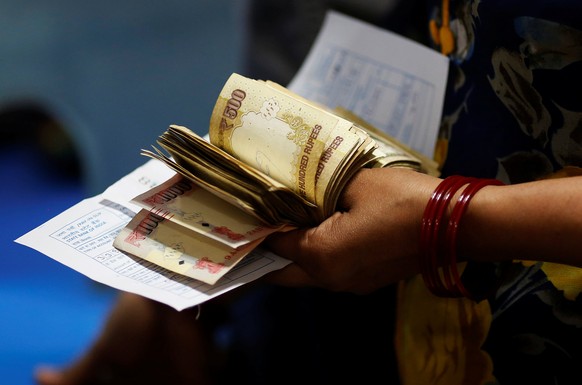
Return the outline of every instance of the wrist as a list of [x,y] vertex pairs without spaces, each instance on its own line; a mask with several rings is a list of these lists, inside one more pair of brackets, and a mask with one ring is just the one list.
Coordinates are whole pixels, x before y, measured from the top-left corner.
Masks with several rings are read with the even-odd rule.
[[[422,218],[420,237],[420,269],[427,288],[435,295],[446,297],[462,297],[473,298],[472,294],[465,287],[456,266],[459,260],[459,249],[464,254],[470,241],[466,231],[461,232],[464,239],[462,248],[458,248],[460,229],[468,226],[464,218],[474,198],[480,190],[491,185],[502,185],[500,181],[493,179],[485,179],[469,178],[455,175],[442,180],[433,192],[425,208]],[[476,210],[472,210],[473,216]]]
[[496,246],[505,237],[510,235],[508,229],[503,228],[500,222],[504,215],[500,211],[500,205],[498,193],[500,186],[486,186],[479,193],[475,195],[463,218],[463,223],[460,227],[457,239],[457,248],[460,261],[491,262],[501,262],[505,259]]

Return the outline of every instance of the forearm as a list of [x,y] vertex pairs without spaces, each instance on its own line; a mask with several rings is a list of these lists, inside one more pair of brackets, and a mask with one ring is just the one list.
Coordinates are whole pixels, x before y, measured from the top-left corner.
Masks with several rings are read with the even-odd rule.
[[570,177],[572,178],[555,179],[505,186],[491,186],[484,188],[474,196],[460,226],[458,242],[459,254],[470,260],[489,261],[502,261],[514,259],[537,260],[568,264],[582,267],[582,177]]

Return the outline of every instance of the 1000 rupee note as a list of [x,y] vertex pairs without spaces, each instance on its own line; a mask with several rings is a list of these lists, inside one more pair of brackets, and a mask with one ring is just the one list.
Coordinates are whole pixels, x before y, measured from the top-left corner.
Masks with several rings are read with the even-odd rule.
[[202,188],[180,174],[176,174],[165,182],[132,199],[132,202],[158,215],[214,240],[222,243],[232,248],[237,248],[255,240],[263,239],[268,235],[282,228],[266,226],[255,217],[250,215],[233,205],[227,204],[217,196]]
[[237,249],[232,248],[211,239],[147,210],[143,209],[119,232],[115,239],[113,245],[117,249],[157,265],[168,270],[193,278],[212,285],[235,266],[241,259],[258,246],[261,240],[255,240]]

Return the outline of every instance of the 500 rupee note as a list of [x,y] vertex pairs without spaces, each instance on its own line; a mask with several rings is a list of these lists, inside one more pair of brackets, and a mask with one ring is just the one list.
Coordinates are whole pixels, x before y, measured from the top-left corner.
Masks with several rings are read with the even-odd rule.
[[211,142],[237,158],[277,180],[314,204],[318,204],[316,197],[315,182],[320,159],[326,148],[331,132],[337,130],[348,132],[352,124],[348,121],[318,108],[262,82],[246,78],[234,73],[226,83],[220,94],[212,114],[209,133]]

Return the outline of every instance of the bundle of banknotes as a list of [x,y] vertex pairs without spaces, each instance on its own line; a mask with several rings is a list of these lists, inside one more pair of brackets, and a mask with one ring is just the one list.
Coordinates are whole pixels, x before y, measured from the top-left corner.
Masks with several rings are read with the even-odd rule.
[[215,283],[238,263],[266,237],[273,232],[315,225],[332,215],[343,188],[353,175],[363,167],[408,167],[422,172],[437,174],[435,163],[376,130],[345,110],[332,110],[305,99],[270,81],[253,80],[237,74],[232,74],[221,91],[210,120],[208,141],[183,126],[171,125],[159,138],[152,150],[142,150],[142,154],[159,160],[175,171],[175,176],[166,182],[133,199],[142,209],[115,238],[114,246],[120,250],[170,270],[211,284]]

